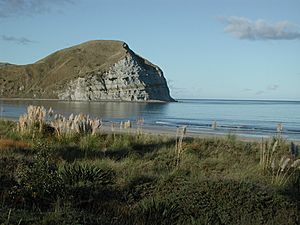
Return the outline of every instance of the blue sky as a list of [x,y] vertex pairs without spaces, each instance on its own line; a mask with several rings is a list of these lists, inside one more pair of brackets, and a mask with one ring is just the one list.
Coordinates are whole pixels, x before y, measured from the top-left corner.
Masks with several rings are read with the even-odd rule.
[[154,0],[23,0],[0,0],[0,62],[8,62],[18,64],[26,64],[34,62],[57,50],[90,40],[99,39],[106,39],[123,40],[136,52],[161,67],[169,84],[172,96],[176,98],[213,98],[236,99],[275,99],[300,100],[300,0],[294,0]]

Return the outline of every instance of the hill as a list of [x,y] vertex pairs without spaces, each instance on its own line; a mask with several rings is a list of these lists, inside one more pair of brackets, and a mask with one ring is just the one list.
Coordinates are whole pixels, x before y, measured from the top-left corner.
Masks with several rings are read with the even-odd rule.
[[58,51],[32,64],[24,65],[15,65],[6,63],[0,64],[0,97],[13,98],[59,99],[64,100],[88,100],[92,101],[103,100],[148,101],[154,100],[161,101],[173,101],[169,94],[169,90],[161,69],[133,52],[126,43],[119,41],[96,40],[98,41],[91,41]]

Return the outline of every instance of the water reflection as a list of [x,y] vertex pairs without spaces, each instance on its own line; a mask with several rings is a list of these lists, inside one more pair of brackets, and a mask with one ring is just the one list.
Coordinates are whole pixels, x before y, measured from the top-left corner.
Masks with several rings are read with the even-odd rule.
[[30,100],[1,100],[2,108],[4,109],[2,113],[3,117],[14,118],[18,118],[21,114],[25,113],[28,105],[41,105],[47,108],[53,107],[54,112],[62,114],[66,116],[72,113],[77,114],[82,113],[91,115],[92,117],[96,117],[101,118],[105,120],[116,120],[127,119],[134,120],[140,117],[143,117],[151,120],[155,117],[161,118],[161,116],[165,115],[168,107],[168,103],[147,103],[125,102],[80,102],[58,101],[31,100]]

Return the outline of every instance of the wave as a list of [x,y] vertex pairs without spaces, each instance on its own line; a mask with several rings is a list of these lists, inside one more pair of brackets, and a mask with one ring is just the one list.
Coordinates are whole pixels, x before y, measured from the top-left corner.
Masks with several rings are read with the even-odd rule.
[[[277,127],[273,125],[268,126],[258,125],[260,124],[255,125],[235,124],[217,124],[217,125],[216,129],[212,129],[212,124],[207,122],[208,123],[203,123],[188,121],[175,121],[177,122],[170,120],[157,120],[159,121],[155,121],[155,124],[163,126],[174,127],[183,126],[187,126],[190,128],[188,129],[197,130],[210,130],[216,132],[231,132],[242,133],[273,134],[273,135],[278,133],[277,131]],[[289,135],[290,134],[295,134],[300,135],[300,129],[285,127],[281,133]]]

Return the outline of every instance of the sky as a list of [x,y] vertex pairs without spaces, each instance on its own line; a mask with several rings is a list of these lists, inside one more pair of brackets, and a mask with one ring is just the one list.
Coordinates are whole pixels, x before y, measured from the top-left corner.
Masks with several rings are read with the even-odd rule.
[[257,99],[300,100],[300,0],[294,0],[116,0],[0,0],[0,62],[7,62],[15,64],[27,64],[32,63],[58,50],[90,40],[121,40],[126,42],[133,51],[154,63],[162,69],[170,87],[171,95],[175,98],[230,99]]

